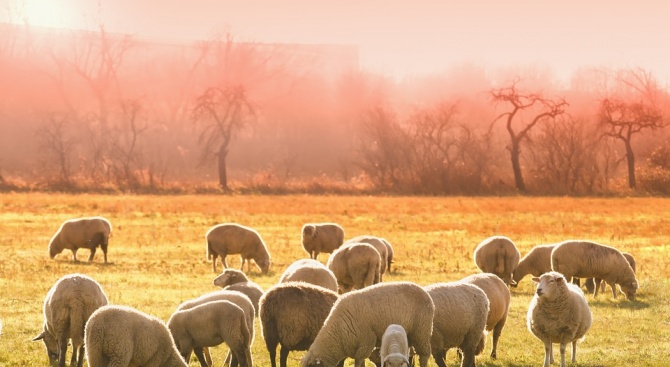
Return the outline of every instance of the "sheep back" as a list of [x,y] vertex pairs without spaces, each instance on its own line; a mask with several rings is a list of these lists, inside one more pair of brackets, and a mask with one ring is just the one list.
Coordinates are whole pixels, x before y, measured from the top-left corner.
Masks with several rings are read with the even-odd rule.
[[216,262],[217,256],[221,256],[222,261],[224,268],[228,268],[226,256],[232,254],[240,254],[243,264],[245,260],[253,259],[264,275],[268,273],[270,264],[270,255],[266,246],[259,233],[254,229],[234,223],[225,223],[214,226],[208,230],[206,234],[207,246],[207,258],[212,260],[213,271],[216,272]]
[[107,263],[107,251],[108,241],[112,231],[111,223],[105,218],[97,216],[95,217],[89,217],[72,219],[64,221],[59,228],[50,241],[48,248],[51,260],[65,249],[73,251],[73,258],[76,262],[76,253],[78,249],[83,248],[90,249],[91,253],[89,257],[90,262],[93,258],[97,246],[101,247],[104,257],[104,262]]
[[146,366],[188,367],[175,347],[174,341],[165,324],[159,319],[129,307],[108,305],[100,308],[92,314],[85,327],[85,336],[86,354],[89,366],[94,367],[102,367],[111,365],[130,366],[128,365]]
[[301,281],[317,285],[333,291],[337,292],[337,280],[333,272],[317,260],[311,259],[300,259],[291,264],[280,277],[279,282],[282,283],[293,281]]
[[408,282],[388,282],[374,285],[342,295],[336,302],[313,343],[301,361],[302,367],[333,367],[346,357],[355,358],[357,363],[369,356],[375,346],[380,346],[382,337],[389,324],[401,325],[406,331],[409,343],[420,357],[420,366],[426,367],[430,353],[430,341],[435,307],[429,294],[418,285]]
[[481,271],[495,274],[501,278],[507,285],[514,284],[512,277],[512,273],[519,263],[520,254],[514,243],[509,238],[502,236],[494,236],[486,239],[477,246],[474,252],[474,260],[476,265]]
[[534,247],[520,260],[513,273],[512,279],[518,284],[526,275],[532,275],[538,277],[543,274],[552,270],[551,267],[551,253],[556,244],[549,244],[547,245],[538,245]]
[[[562,274],[568,279],[572,277],[585,278],[599,278],[613,285],[618,283],[628,299],[635,300],[638,283],[634,271],[622,253],[616,248],[588,241],[569,240],[560,243],[553,249],[551,257],[552,269]],[[616,296],[615,290],[613,290],[614,296]]]
[[317,259],[320,252],[331,253],[341,246],[344,240],[344,231],[342,227],[335,223],[308,223],[302,226],[302,246],[312,259]]
[[353,243],[344,245],[334,252],[328,259],[327,266],[333,273],[337,279],[338,287],[338,292],[342,294],[354,289],[361,289],[367,286],[380,282],[380,268],[381,260],[378,252],[372,245],[361,243]]
[[188,300],[183,302],[177,307],[176,311],[182,311],[210,302],[223,300],[228,301],[238,306],[244,311],[251,338],[253,341],[254,335],[254,330],[253,325],[255,312],[255,308],[250,298],[245,294],[241,292],[233,290],[224,289],[218,291],[210,292],[202,295],[194,299]]
[[366,243],[371,245],[378,251],[380,258],[380,281],[381,281],[386,271],[388,259],[388,249],[386,245],[382,239],[378,237],[367,235],[362,235],[353,238],[346,241],[345,244],[358,243]]

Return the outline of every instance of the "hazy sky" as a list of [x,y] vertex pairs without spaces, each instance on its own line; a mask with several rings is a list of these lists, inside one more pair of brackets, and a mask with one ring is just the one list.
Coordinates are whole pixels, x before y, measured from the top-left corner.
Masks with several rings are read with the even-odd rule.
[[530,0],[442,0],[438,1],[356,0],[321,1],[316,0],[6,0],[0,0],[0,19],[21,21],[23,14],[31,24],[75,28],[96,25],[100,18],[108,30],[126,32],[154,38],[187,40],[207,38],[215,32],[229,30],[240,39],[267,42],[356,44],[360,46],[361,63],[364,68],[400,76],[415,73],[436,72],[464,62],[474,62],[487,67],[502,67],[536,65],[549,66],[560,75],[567,75],[575,68],[582,66],[642,66],[653,71],[663,84],[670,81],[670,1],[628,0],[567,0],[560,1]]

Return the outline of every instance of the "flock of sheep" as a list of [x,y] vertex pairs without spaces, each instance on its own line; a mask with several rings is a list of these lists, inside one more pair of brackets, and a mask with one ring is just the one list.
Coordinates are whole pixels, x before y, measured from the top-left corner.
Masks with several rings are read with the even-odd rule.
[[[591,325],[591,311],[580,287],[568,281],[589,278],[596,295],[602,281],[611,286],[615,298],[617,284],[629,300],[634,300],[638,286],[634,258],[611,247],[592,242],[571,240],[552,245],[535,246],[523,259],[510,238],[497,236],[486,239],[474,250],[475,265],[483,271],[455,282],[436,283],[423,287],[407,281],[382,282],[383,274],[390,271],[394,253],[391,244],[382,237],[360,236],[346,241],[342,227],[333,223],[306,224],[302,230],[302,245],[311,258],[298,260],[285,269],[277,284],[265,291],[242,271],[253,260],[264,274],[269,271],[271,256],[258,231],[238,224],[228,223],[214,226],[206,233],[207,251],[214,273],[219,256],[225,269],[212,282],[223,289],[180,304],[167,322],[127,306],[110,305],[101,287],[94,279],[82,274],[70,274],[59,279],[44,298],[44,331],[33,340],[44,340],[50,360],[64,367],[68,341],[72,344],[71,366],[82,366],[84,353],[90,366],[186,366],[193,353],[202,366],[213,366],[208,348],[225,343],[231,350],[225,361],[232,366],[252,367],[251,345],[254,339],[254,319],[258,316],[272,367],[276,367],[276,349],[280,346],[280,367],[286,367],[289,351],[307,351],[301,361],[302,367],[342,367],[345,358],[353,358],[357,367],[362,367],[366,358],[383,367],[409,367],[415,354],[419,356],[419,366],[426,367],[431,355],[439,367],[445,367],[446,350],[457,347],[462,366],[475,366],[475,357],[484,350],[487,333],[493,331],[491,357],[497,358],[497,345],[508,315],[511,297],[508,286],[514,286],[530,273],[537,287],[527,313],[527,329],[545,345],[545,367],[553,362],[552,344],[560,344],[561,367],[565,367],[565,351],[568,344],[572,344],[572,362],[576,357],[576,342],[583,338]],[[89,262],[99,245],[103,251],[105,262],[111,226],[102,216],[69,220],[63,223],[48,245],[51,258],[66,249],[71,250],[75,259],[78,248],[90,248]],[[239,270],[227,267],[226,256],[240,254],[243,267]],[[321,252],[330,254],[326,266],[316,259]]]

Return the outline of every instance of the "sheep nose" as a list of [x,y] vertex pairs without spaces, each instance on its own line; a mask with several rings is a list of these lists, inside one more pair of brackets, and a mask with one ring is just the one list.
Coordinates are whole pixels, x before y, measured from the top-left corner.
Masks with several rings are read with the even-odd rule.
[[541,296],[543,293],[542,289],[540,288],[538,288],[536,292],[538,296]]

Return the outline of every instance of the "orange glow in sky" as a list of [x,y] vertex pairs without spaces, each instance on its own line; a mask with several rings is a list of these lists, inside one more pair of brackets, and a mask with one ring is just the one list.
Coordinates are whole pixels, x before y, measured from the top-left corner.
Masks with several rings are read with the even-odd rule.
[[504,1],[494,0],[438,0],[417,2],[394,0],[281,0],[140,0],[0,0],[0,21],[22,22],[23,15],[30,24],[55,27],[92,28],[102,22],[108,30],[123,32],[164,40],[189,40],[207,38],[216,32],[231,31],[238,39],[268,42],[359,44],[362,66],[368,69],[393,75],[401,75],[438,72],[465,62],[473,62],[487,67],[548,66],[560,76],[568,76],[574,69],[585,66],[643,67],[653,71],[662,83],[670,83],[670,48],[667,43],[670,2],[643,0],[639,1],[579,0],[552,1],[524,0]]

